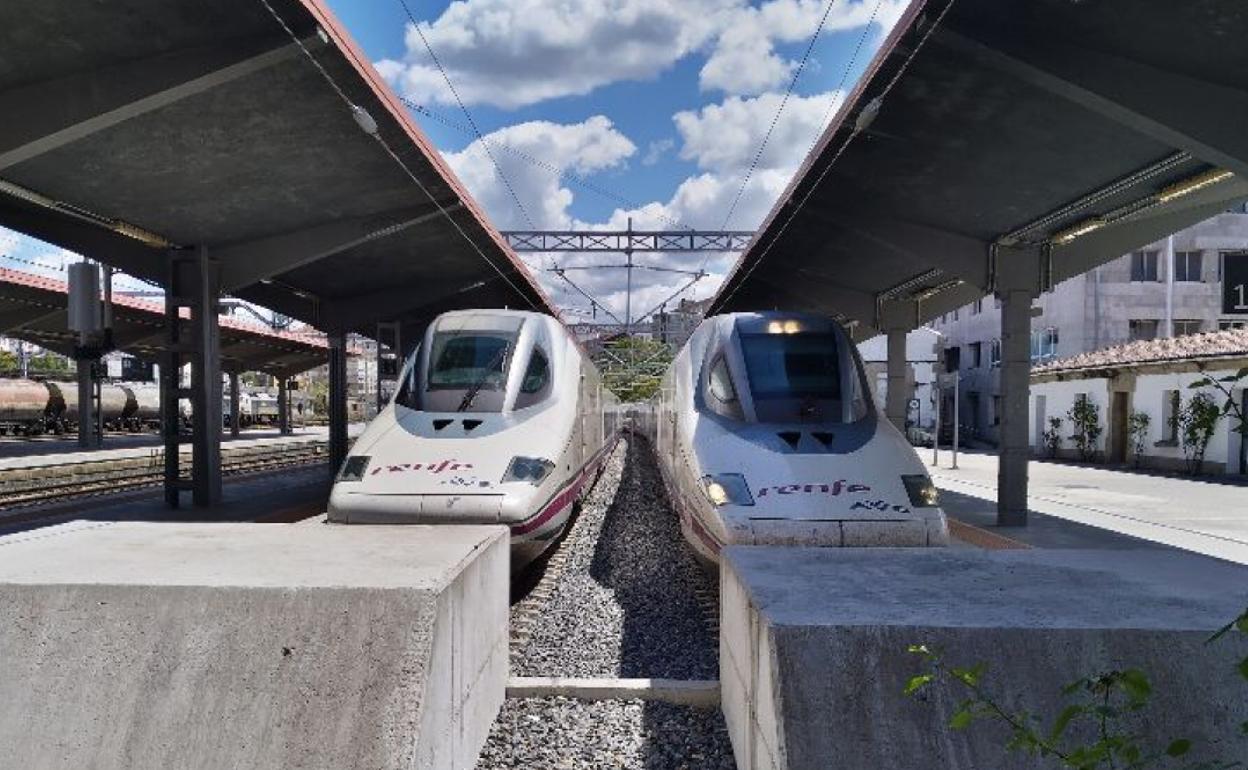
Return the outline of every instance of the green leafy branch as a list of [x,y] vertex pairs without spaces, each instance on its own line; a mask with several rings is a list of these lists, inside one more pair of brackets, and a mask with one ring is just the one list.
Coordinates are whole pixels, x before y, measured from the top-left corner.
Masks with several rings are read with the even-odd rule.
[[[909,679],[904,689],[906,695],[915,696],[942,682],[964,690],[968,694],[959,703],[949,722],[951,729],[962,730],[981,720],[995,721],[1006,726],[1010,733],[1006,749],[1056,761],[1060,766],[1077,770],[1096,770],[1100,768],[1123,770],[1152,767],[1188,754],[1192,742],[1181,738],[1170,741],[1162,751],[1147,749],[1142,738],[1124,728],[1124,720],[1147,706],[1152,689],[1147,676],[1138,669],[1117,670],[1079,679],[1062,689],[1063,697],[1070,700],[1046,728],[1030,712],[1007,709],[984,685],[985,665],[981,663],[969,668],[948,666],[940,655],[925,645],[912,645],[908,652],[919,656],[924,664],[923,670]],[[1077,736],[1091,734],[1094,739],[1081,741]]]

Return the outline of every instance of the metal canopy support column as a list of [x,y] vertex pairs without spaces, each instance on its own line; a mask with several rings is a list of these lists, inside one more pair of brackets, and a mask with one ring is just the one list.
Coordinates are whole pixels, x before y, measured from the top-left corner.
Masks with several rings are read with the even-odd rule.
[[237,370],[232,370],[229,372],[230,402],[230,428],[231,436],[235,438],[239,437],[241,420],[240,409],[239,374]]
[[[212,506],[220,501],[222,492],[220,458],[222,407],[217,285],[217,266],[210,260],[206,248],[170,252],[168,285],[165,292],[166,351],[162,364],[162,426],[165,456],[165,495],[167,504],[177,508],[181,489],[190,489],[195,506]],[[178,450],[178,402],[183,397],[191,401],[192,473],[189,482],[180,478]],[[191,365],[191,388],[182,388],[180,382],[181,366],[187,359]],[[184,307],[189,309],[189,324],[183,329],[179,310]]]
[[885,415],[903,434],[906,427],[907,404],[910,395],[907,391],[907,333],[917,322],[917,313],[914,303],[894,300],[880,300],[878,307],[878,325],[886,334],[886,370],[887,380],[885,403]]
[[278,391],[278,420],[279,434],[286,435],[291,432],[290,425],[290,400],[288,383],[288,379],[284,376],[277,377]]
[[1042,285],[1041,270],[1046,260],[1035,250],[1001,249],[998,254],[996,295],[1001,301],[1001,405],[998,486],[998,526],[1025,526],[1028,518],[1028,466],[1031,455],[1029,432],[1031,307]]
[[77,374],[78,445],[80,448],[87,449],[96,446],[96,422],[94,369],[97,359],[81,357],[76,360]]
[[328,417],[329,421],[329,462],[332,475],[336,474],[346,458],[348,435],[346,336],[342,331],[328,333],[329,359]]

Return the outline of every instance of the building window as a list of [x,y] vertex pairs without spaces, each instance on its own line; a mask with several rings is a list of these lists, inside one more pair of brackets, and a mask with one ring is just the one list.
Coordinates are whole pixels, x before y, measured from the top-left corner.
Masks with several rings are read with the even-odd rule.
[[994,296],[994,309],[1001,309],[1002,305],[1002,299],[998,296]]
[[1180,390],[1168,390],[1163,392],[1162,419],[1162,436],[1164,442],[1177,443],[1178,439],[1178,422],[1181,409]]
[[1132,254],[1131,263],[1131,282],[1159,282],[1158,263],[1158,251],[1137,251]]
[[956,309],[953,312],[953,320],[955,321],[959,320],[959,311],[960,310]]
[[1176,320],[1173,322],[1174,330],[1174,337],[1200,333],[1202,329],[1203,321],[1196,319],[1191,319],[1187,320]]
[[979,368],[982,364],[982,343],[978,342],[970,343],[970,350],[971,368]]
[[1058,330],[1054,327],[1049,327],[1042,331],[1031,332],[1031,357],[1033,362],[1047,361],[1056,357],[1059,339]]
[[992,417],[992,426],[1000,426],[1001,406],[1002,398],[998,395],[994,395],[992,398],[992,408],[993,412]]
[[948,321],[948,313],[943,313],[941,317],[941,324],[943,325],[947,323]]
[[993,338],[990,343],[990,354],[989,359],[990,363],[990,367],[999,367],[1001,360],[1001,340]]
[[1224,330],[1248,328],[1248,321],[1242,320],[1218,320],[1218,330]]
[[1200,282],[1202,267],[1202,251],[1177,251],[1175,255],[1175,281],[1186,282]]
[[973,305],[972,303],[971,315],[977,315],[982,313],[983,307],[983,298],[974,301]]
[[1128,337],[1130,341],[1148,340],[1152,340],[1157,337],[1158,323],[1157,319],[1133,319],[1129,321]]

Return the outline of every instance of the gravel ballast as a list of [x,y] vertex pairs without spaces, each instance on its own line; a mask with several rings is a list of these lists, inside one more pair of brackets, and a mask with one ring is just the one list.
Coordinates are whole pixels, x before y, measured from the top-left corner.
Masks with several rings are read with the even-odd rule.
[[696,593],[715,593],[715,579],[700,566],[680,534],[677,518],[668,505],[653,454],[644,440],[629,438],[617,446],[585,504],[568,544],[568,561],[548,603],[540,611],[527,644],[513,658],[513,676],[601,676],[688,679],[715,679],[718,675],[718,638],[707,622]]
[[735,767],[724,722],[718,710],[632,700],[587,702],[557,697],[506,700],[478,761],[478,770],[511,768],[596,770],[600,768],[662,770],[730,770]]
[[[567,553],[551,591],[539,609],[529,598],[513,605],[513,615],[523,613],[533,620],[525,642],[512,652],[512,676],[531,676],[718,679],[718,639],[699,596],[715,596],[716,579],[698,564],[680,534],[678,522],[668,504],[651,450],[646,441],[626,436],[614,450],[565,543]],[[570,768],[633,768],[654,770],[734,768],[732,751],[721,711],[640,700],[584,701],[560,697],[509,699],[502,708],[478,762],[478,770]]]

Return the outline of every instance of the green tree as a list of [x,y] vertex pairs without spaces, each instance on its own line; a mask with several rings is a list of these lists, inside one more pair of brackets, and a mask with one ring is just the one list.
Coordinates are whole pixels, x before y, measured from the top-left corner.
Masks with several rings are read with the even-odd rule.
[[663,375],[672,362],[674,353],[670,345],[656,340],[634,337],[607,341],[594,360],[602,375],[605,387],[623,401],[645,401],[657,394]]

